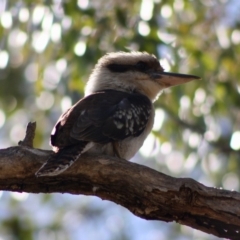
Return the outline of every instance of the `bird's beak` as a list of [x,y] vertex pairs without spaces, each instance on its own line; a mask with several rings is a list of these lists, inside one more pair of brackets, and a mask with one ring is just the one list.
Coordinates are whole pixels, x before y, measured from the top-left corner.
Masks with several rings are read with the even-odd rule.
[[154,78],[155,78],[158,83],[166,88],[178,85],[189,82],[195,80],[200,80],[201,78],[197,76],[191,75],[181,74],[177,73],[165,72],[160,72],[162,73],[157,73]]

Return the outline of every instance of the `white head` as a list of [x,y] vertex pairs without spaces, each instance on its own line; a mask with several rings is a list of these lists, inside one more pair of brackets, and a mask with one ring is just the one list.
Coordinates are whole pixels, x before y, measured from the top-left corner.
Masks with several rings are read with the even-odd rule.
[[128,53],[124,52],[117,52],[115,53],[109,53],[104,56],[99,60],[94,69],[90,77],[86,87],[85,95],[88,95],[98,91],[109,89],[119,90],[120,91],[131,92],[135,91],[143,94],[147,96],[150,100],[154,101],[158,96],[164,88],[170,87],[191,81],[200,78],[196,76],[162,72],[164,71],[156,57],[145,52],[132,52]]

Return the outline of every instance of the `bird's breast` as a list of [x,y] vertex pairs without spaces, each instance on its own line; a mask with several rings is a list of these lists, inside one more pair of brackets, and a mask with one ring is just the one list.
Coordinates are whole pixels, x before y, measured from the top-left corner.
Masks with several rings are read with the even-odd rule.
[[116,156],[116,147],[119,157],[120,157],[124,159],[129,160],[136,154],[143,144],[148,135],[151,131],[153,126],[154,120],[154,112],[153,107],[148,121],[143,131],[140,135],[136,137],[132,136],[128,137],[121,141],[113,142],[112,142],[105,144],[94,143],[93,142],[92,147],[89,151],[92,153],[97,154],[102,154],[110,156]]

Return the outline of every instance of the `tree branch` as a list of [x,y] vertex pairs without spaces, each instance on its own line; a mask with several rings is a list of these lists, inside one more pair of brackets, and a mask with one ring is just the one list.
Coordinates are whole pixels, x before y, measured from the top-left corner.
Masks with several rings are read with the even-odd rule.
[[185,178],[177,179],[158,172],[145,166],[112,157],[104,156],[83,155],[72,167],[62,174],[54,177],[44,177],[36,178],[34,174],[47,159],[52,152],[50,151],[31,148],[28,141],[28,146],[24,145],[2,149],[0,151],[0,190],[35,193],[51,193],[56,192],[76,194],[93,195],[105,200],[110,200],[127,208],[134,214],[144,219],[159,220],[169,222],[174,221],[216,236],[234,239],[240,239],[240,194],[236,192],[207,187],[191,179]]
[[36,122],[29,122],[27,126],[26,133],[24,140],[20,141],[19,141],[18,145],[23,146],[27,146],[32,148],[33,146],[33,142],[35,135],[36,126]]

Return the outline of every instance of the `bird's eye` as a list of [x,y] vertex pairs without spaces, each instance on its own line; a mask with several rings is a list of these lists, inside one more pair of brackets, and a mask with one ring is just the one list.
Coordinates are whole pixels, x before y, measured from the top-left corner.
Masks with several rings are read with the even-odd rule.
[[142,62],[144,61],[140,61],[136,64],[136,68],[140,71],[145,71],[149,68],[147,64],[148,63]]

